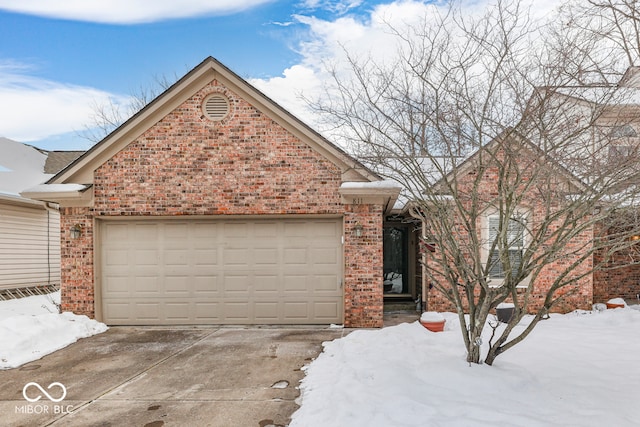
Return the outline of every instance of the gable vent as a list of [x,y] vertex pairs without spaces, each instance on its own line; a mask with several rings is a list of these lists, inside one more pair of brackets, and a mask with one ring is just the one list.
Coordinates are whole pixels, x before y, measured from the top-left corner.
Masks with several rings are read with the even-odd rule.
[[228,99],[224,96],[220,94],[212,94],[206,98],[203,104],[203,112],[205,116],[210,120],[215,121],[221,121],[228,115],[229,111],[229,103]]

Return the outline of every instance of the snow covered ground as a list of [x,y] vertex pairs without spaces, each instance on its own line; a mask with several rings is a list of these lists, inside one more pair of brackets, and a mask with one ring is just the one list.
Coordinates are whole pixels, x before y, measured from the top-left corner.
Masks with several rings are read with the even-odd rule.
[[[325,343],[323,353],[306,368],[306,376],[302,383],[302,406],[293,416],[291,427],[338,426],[358,427],[453,426],[633,426],[640,425],[638,398],[640,394],[640,310],[636,307],[592,312],[580,311],[565,315],[555,315],[539,324],[530,337],[498,358],[494,366],[469,366],[461,340],[457,317],[450,313],[442,313],[447,321],[444,332],[432,333],[418,323],[404,324],[379,330],[356,330],[341,339]],[[60,295],[53,293],[53,297],[43,296],[0,302],[0,370],[16,367],[64,347],[78,340],[105,331],[105,325],[89,318],[68,313],[57,314],[55,304]]]
[[79,339],[91,336],[106,331],[107,327],[103,324],[87,317],[68,313],[58,314],[55,303],[59,303],[60,293],[56,293],[44,296],[37,296],[0,302],[0,369],[7,369],[17,367],[63,348]]
[[565,315],[555,315],[540,324],[525,341],[497,358],[494,366],[468,365],[456,315],[444,312],[447,321],[444,332],[432,333],[417,322],[378,330],[358,330],[341,339],[325,343],[323,353],[306,368],[306,376],[302,383],[302,406],[293,416],[291,427],[338,426],[396,427],[411,426],[635,426],[640,425],[640,312],[635,307],[591,312],[580,311]]

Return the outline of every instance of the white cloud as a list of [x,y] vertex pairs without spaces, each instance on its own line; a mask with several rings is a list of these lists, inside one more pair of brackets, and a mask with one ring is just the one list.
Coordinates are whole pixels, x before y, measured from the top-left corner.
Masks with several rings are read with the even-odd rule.
[[279,104],[300,119],[309,124],[312,124],[313,116],[310,112],[300,97],[317,93],[321,85],[318,74],[312,69],[303,65],[296,65],[287,69],[283,72],[283,76],[275,77],[268,79],[250,79],[249,82],[264,93],[270,96],[270,94],[277,95],[277,99],[273,98]]
[[60,1],[42,0],[0,0],[0,9],[8,11],[47,17],[73,20],[115,24],[122,24],[145,23],[180,18],[185,18],[204,15],[229,14],[251,8],[261,4],[267,3],[273,0],[172,0],[71,0]]
[[[400,28],[420,23],[437,9],[445,14],[446,1],[425,2],[414,0],[399,0],[375,6],[366,16],[345,15],[332,20],[326,20],[306,15],[294,15],[297,22],[307,27],[307,37],[297,46],[301,57],[299,64],[286,69],[282,76],[263,80],[255,79],[251,82],[268,95],[317,129],[322,131],[322,124],[314,121],[315,116],[309,111],[305,101],[300,98],[300,93],[309,99],[318,98],[323,82],[330,78],[326,70],[326,64],[332,64],[338,73],[348,73],[346,52],[355,57],[365,57],[370,56],[378,60],[389,59],[398,52],[398,38],[390,34],[389,27]],[[561,3],[556,0],[522,0],[523,7],[531,6],[530,13],[533,20],[547,17]],[[483,12],[486,7],[495,3],[491,0],[463,0],[460,4],[463,14],[470,16]],[[319,8],[325,6],[327,2],[320,0],[305,0],[304,6]],[[343,3],[357,3],[347,1]]]
[[34,141],[65,133],[83,130],[95,112],[93,105],[106,103],[110,100],[115,103],[126,104],[127,98],[107,93],[94,88],[58,83],[23,74],[28,66],[4,63],[0,65],[0,123],[0,136],[23,142]]

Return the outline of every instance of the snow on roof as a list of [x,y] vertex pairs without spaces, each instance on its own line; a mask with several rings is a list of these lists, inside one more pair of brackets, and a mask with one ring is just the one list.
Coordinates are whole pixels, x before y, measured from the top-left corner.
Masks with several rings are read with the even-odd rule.
[[392,180],[380,180],[382,181],[364,182],[346,182],[342,183],[341,188],[362,189],[381,189],[398,190],[402,187],[398,183]]
[[53,175],[44,173],[44,165],[47,158],[47,154],[31,146],[5,138],[0,138],[0,192],[18,195],[24,189],[44,182]]
[[585,87],[564,87],[556,88],[555,92],[580,99],[597,104],[616,105],[636,105],[640,104],[640,88],[634,87],[595,86],[593,87],[583,86]]

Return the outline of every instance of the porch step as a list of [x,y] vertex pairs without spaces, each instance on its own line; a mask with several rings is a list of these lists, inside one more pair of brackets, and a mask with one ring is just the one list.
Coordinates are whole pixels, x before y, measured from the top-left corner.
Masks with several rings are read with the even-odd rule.
[[393,312],[417,312],[416,307],[416,303],[412,301],[384,301],[383,311],[386,313]]

